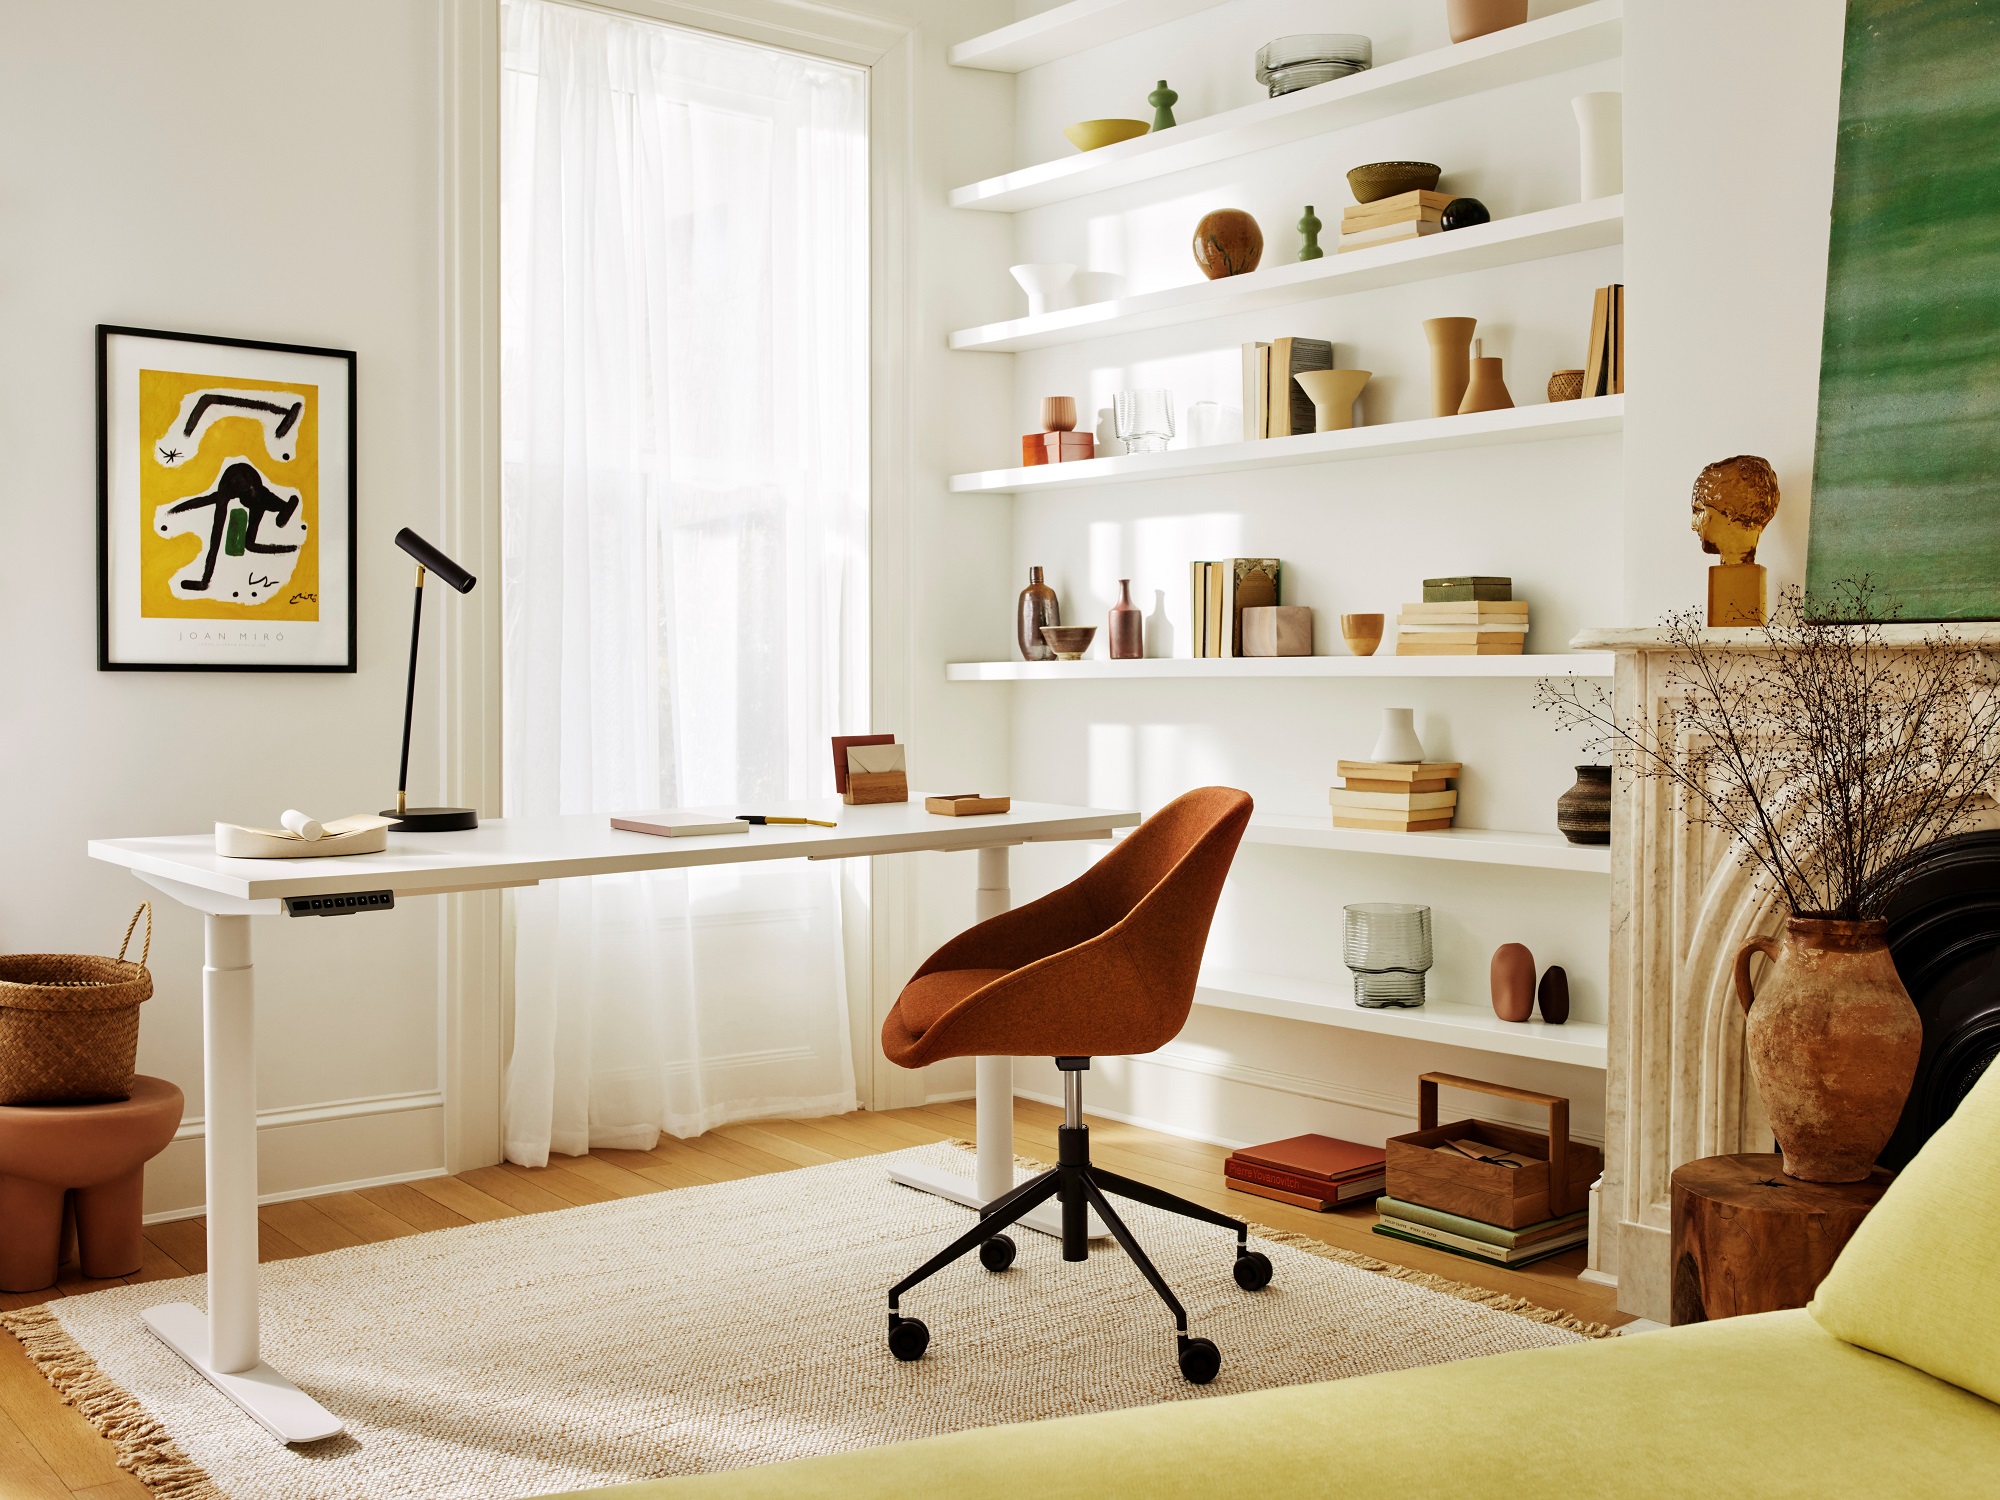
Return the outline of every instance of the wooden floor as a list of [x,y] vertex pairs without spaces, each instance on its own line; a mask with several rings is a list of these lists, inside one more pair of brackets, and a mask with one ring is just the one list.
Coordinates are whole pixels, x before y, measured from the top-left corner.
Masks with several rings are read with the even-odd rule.
[[[663,1140],[652,1152],[601,1150],[535,1170],[510,1165],[270,1206],[261,1210],[261,1259],[275,1260],[465,1224],[822,1163],[974,1134],[972,1105],[966,1102],[794,1122],[775,1121],[729,1126],[690,1141]],[[1226,1150],[1091,1117],[1093,1157],[1106,1166],[1227,1212],[1450,1278],[1512,1293],[1599,1322],[1623,1324],[1610,1289],[1577,1281],[1584,1257],[1581,1248],[1517,1273],[1371,1235],[1372,1209],[1317,1214],[1228,1191],[1221,1172]],[[113,1465],[113,1449],[42,1380],[12,1336],[0,1336],[0,1500],[142,1499],[150,1492]],[[143,1268],[126,1282],[173,1278],[205,1270],[204,1221],[197,1217],[148,1227]],[[1022,1099],[1016,1106],[1017,1151],[1052,1163],[1059,1110]],[[72,1268],[57,1287],[40,1293],[0,1294],[0,1309],[14,1309],[119,1283],[81,1279]]]

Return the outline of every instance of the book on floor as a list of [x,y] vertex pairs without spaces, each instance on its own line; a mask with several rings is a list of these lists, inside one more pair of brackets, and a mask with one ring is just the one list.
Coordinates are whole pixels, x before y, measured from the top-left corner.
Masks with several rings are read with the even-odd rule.
[[1386,1196],[1378,1202],[1378,1209],[1384,1217],[1424,1224],[1443,1231],[1509,1249],[1542,1242],[1567,1234],[1580,1227],[1587,1229],[1589,1210],[1583,1209],[1516,1229],[1510,1229],[1428,1206]]
[[1366,1201],[1378,1195],[1385,1185],[1385,1176],[1378,1176],[1335,1185],[1330,1196],[1316,1190],[1300,1192],[1238,1177],[1226,1177],[1226,1186],[1232,1190],[1248,1193],[1316,1212],[1327,1212],[1354,1203]]
[[1279,1172],[1332,1181],[1382,1172],[1386,1159],[1385,1147],[1363,1145],[1320,1134],[1303,1134],[1260,1145],[1249,1146],[1233,1150],[1228,1160]]
[[1507,1250],[1468,1239],[1456,1244],[1447,1242],[1457,1237],[1411,1232],[1415,1227],[1382,1221],[1373,1226],[1373,1233],[1407,1243],[1421,1245],[1450,1254],[1494,1264],[1519,1267],[1560,1254],[1587,1242],[1587,1230],[1568,1243],[1545,1244],[1511,1250]]

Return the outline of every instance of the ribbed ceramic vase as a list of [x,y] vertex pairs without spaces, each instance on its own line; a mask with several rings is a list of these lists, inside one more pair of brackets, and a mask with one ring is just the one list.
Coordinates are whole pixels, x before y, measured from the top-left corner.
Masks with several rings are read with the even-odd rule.
[[1612,767],[1598,765],[1576,766],[1577,781],[1557,800],[1556,817],[1557,828],[1570,843],[1582,845],[1607,845],[1610,841],[1610,810]]
[[[1886,942],[1886,922],[1791,917],[1782,939],[1754,936],[1739,950],[1734,973],[1737,995],[1746,1012],[1745,1043],[1751,1071],[1790,1176],[1806,1181],[1835,1183],[1863,1181],[1892,1136],[1912,1086],[1922,1042],[1922,1021],[1896,970]],[[1760,952],[1773,962],[1753,991],[1749,972],[1751,959]]]

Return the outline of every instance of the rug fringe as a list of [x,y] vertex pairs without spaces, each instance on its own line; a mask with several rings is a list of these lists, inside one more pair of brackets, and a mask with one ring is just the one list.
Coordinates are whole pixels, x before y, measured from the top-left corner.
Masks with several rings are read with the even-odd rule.
[[[1300,1233],[1247,1220],[1251,1233],[1263,1239],[1385,1277],[1402,1281],[1538,1323],[1558,1327],[1591,1339],[1614,1337],[1618,1331],[1610,1325],[1584,1320],[1566,1312],[1541,1306],[1525,1298],[1424,1272],[1338,1247]],[[1034,1171],[1047,1171],[1050,1164],[1016,1153],[1015,1165]],[[972,1142],[951,1137],[947,1143],[967,1151],[976,1150]]]
[[88,1353],[71,1337],[46,1305],[0,1314],[0,1324],[19,1340],[28,1356],[66,1402],[76,1407],[98,1432],[115,1445],[117,1466],[132,1474],[160,1500],[227,1500],[208,1474],[173,1443],[163,1426],[133,1397],[103,1373]]

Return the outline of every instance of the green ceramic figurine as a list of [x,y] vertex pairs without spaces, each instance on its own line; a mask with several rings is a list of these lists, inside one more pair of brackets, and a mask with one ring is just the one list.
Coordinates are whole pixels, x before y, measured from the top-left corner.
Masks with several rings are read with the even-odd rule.
[[1169,88],[1166,80],[1160,79],[1155,90],[1148,95],[1147,102],[1155,108],[1155,114],[1151,129],[1156,132],[1174,127],[1176,123],[1171,107],[1178,101],[1178,93]]
[[1312,205],[1306,205],[1304,215],[1297,225],[1305,240],[1298,257],[1301,262],[1324,257],[1324,252],[1318,243],[1318,235],[1323,226],[1322,221],[1316,216]]

